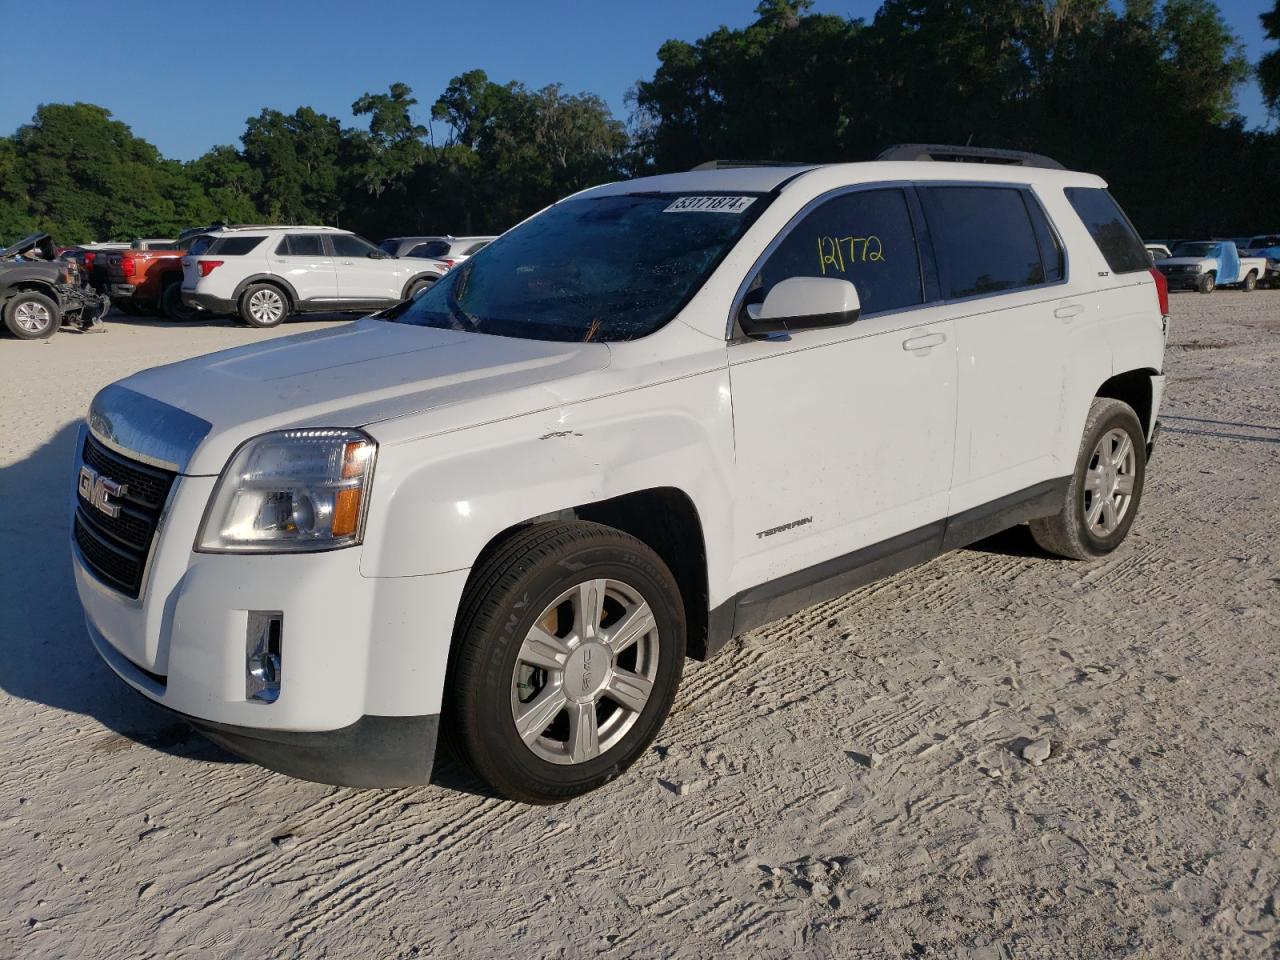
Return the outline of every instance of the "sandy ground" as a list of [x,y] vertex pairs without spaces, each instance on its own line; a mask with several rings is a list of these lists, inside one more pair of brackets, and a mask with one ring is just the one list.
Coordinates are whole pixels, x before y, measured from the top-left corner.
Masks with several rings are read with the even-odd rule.
[[[1126,545],[1104,561],[1081,565],[1045,557],[1021,528],[739,638],[711,664],[689,664],[674,713],[652,751],[616,784],[562,808],[530,808],[482,796],[464,773],[445,763],[430,788],[367,793],[300,782],[233,760],[127,690],[90,651],[69,572],[66,506],[74,425],[98,387],[142,367],[319,324],[298,322],[271,333],[219,326],[117,320],[105,337],[64,332],[44,344],[0,340],[0,783],[0,956],[17,958],[529,956],[533,957],[792,956],[1026,958],[1280,956],[1280,291],[1175,296],[1165,423],[1139,519]],[[1046,735],[1054,754],[1037,768],[1019,758],[1021,745]]]

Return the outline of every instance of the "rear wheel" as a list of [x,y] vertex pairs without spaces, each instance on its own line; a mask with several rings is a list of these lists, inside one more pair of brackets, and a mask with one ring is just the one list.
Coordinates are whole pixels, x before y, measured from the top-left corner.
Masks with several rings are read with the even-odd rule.
[[1246,292],[1253,292],[1257,286],[1257,276],[1255,272],[1252,271],[1247,274],[1242,283],[1242,290]]
[[1037,543],[1045,550],[1072,559],[1094,559],[1110,553],[1124,540],[1136,516],[1144,484],[1146,460],[1145,438],[1137,415],[1127,404],[1111,398],[1095,398],[1087,419],[1074,473],[1071,478],[1063,507],[1056,516],[1031,521],[1030,528]]
[[239,301],[239,315],[244,322],[251,326],[262,328],[270,328],[278,325],[286,319],[289,313],[289,305],[287,297],[278,287],[270,284],[257,284],[246,288]]
[[33,291],[21,291],[9,300],[4,310],[4,318],[6,326],[15,337],[25,340],[48,338],[56,332],[61,324],[61,313],[56,303],[46,295]]
[[439,278],[423,278],[412,283],[406,291],[406,300],[412,300],[436,283]]
[[647,546],[623,532],[598,524],[576,521],[535,525],[511,537],[476,568],[461,607],[445,711],[446,730],[466,762],[501,795],[528,803],[557,803],[596,788],[618,776],[646,750],[667,716],[682,673],[685,650],[685,626],[680,592],[669,570]]

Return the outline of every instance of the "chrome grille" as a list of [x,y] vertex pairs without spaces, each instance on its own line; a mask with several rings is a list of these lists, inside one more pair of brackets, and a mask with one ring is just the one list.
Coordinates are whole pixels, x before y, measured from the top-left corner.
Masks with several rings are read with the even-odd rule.
[[140,594],[148,559],[163,510],[176,474],[141,463],[110,450],[91,435],[87,435],[81,451],[81,463],[99,475],[124,486],[114,505],[118,507],[118,514],[113,517],[94,506],[81,492],[77,492],[74,537],[86,566],[104,583],[135,600]]

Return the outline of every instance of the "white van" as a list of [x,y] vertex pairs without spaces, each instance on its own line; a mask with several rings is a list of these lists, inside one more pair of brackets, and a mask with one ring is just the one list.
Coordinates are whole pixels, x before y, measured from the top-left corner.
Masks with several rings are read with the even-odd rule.
[[145,370],[98,393],[78,443],[73,553],[77,583],[95,648],[126,683],[237,753],[293,776],[349,785],[405,785],[429,780],[439,728],[498,793],[532,803],[561,801],[618,777],[652,741],[671,705],[686,657],[709,658],[734,635],[1024,521],[1047,551],[1086,561],[1118,548],[1135,520],[1162,396],[1167,294],[1140,240],[1100,179],[1031,155],[912,148],[866,164],[722,167],[598,186],[555,204],[504,235],[413,300],[352,324]]

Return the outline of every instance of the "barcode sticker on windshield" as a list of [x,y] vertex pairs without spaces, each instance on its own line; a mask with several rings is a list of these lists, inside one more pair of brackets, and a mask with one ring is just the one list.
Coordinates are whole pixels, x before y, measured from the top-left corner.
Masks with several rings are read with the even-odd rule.
[[756,198],[751,196],[684,196],[677,199],[664,209],[663,213],[698,212],[706,212],[740,214],[754,202]]

